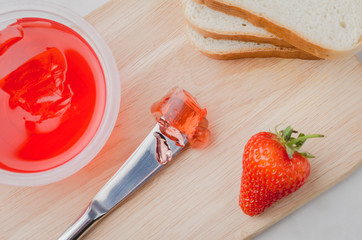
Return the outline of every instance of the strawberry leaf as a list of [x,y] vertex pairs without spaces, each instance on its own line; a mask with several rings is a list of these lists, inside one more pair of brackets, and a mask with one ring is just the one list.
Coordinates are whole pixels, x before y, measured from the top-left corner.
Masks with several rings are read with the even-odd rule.
[[294,154],[295,150],[287,145],[286,144],[286,149],[289,159],[292,159]]
[[300,154],[308,158],[314,158],[316,157],[307,152],[304,152],[300,153]]
[[275,134],[278,138],[280,142],[285,148],[288,155],[291,160],[292,156],[293,158],[294,152],[297,152],[304,156],[308,158],[314,158],[314,156],[307,152],[301,152],[299,151],[300,149],[306,141],[307,139],[311,138],[315,138],[324,137],[324,135],[318,134],[305,135],[304,133],[300,133],[297,138],[293,137],[292,136],[293,133],[297,133],[299,132],[293,130],[291,126],[287,126],[284,130],[278,131],[276,126],[275,130]]
[[286,143],[287,142],[291,139],[290,138],[292,133],[293,133],[293,128],[292,130],[291,126],[288,126],[283,132],[283,137]]

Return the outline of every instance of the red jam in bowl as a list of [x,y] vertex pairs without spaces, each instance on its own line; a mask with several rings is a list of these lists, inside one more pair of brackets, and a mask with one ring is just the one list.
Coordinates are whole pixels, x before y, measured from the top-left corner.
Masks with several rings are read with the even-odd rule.
[[15,172],[40,172],[54,168],[70,160],[83,150],[94,136],[101,122],[106,102],[106,90],[104,74],[99,60],[89,44],[75,31],[64,25],[50,20],[37,18],[23,18],[8,26],[0,31],[0,169]]

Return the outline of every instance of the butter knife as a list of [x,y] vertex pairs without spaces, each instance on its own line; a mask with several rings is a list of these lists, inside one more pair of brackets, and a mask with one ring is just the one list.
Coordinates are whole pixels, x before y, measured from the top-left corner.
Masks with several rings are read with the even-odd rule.
[[166,128],[160,121],[153,129],[141,144],[117,172],[104,186],[96,195],[90,203],[83,214],[57,239],[60,240],[73,240],[81,238],[86,232],[113,209],[117,206],[121,204],[124,199],[132,193],[157,172],[175,156],[183,147],[187,141],[185,137],[179,132],[171,127]]

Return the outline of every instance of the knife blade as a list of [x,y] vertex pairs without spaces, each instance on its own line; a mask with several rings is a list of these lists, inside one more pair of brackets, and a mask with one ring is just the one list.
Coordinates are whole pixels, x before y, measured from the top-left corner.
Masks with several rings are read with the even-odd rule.
[[[175,156],[183,147],[179,144],[162,133],[159,124],[157,124],[136,150],[116,173],[104,186],[96,195],[84,212],[57,240],[73,240],[78,239],[83,236],[92,226],[117,206],[121,204],[124,199],[132,193],[157,172]],[[186,138],[182,135],[183,140],[186,145]]]

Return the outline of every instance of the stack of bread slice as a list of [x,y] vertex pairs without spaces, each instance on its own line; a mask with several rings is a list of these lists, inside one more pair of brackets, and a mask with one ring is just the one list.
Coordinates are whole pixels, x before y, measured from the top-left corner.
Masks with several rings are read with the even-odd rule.
[[[362,48],[361,25],[361,0],[310,0],[304,3],[297,0],[282,1],[278,0],[182,0],[184,8],[184,13],[187,24],[186,28],[190,39],[199,51],[210,57],[218,59],[230,59],[256,57],[275,57],[309,59],[318,59],[325,58],[336,59],[351,56]],[[313,26],[312,21],[324,26]],[[281,13],[280,8],[286,11]],[[343,7],[343,3],[349,5]]]

